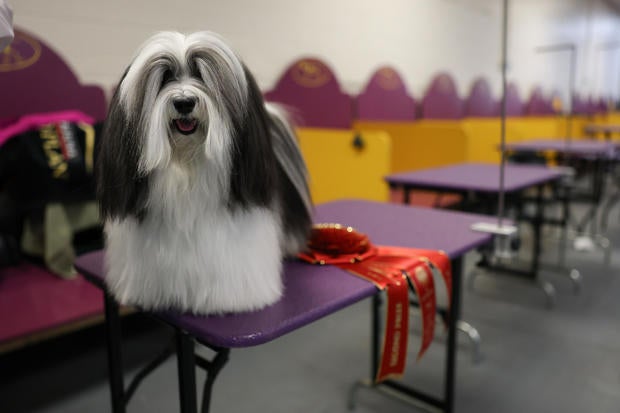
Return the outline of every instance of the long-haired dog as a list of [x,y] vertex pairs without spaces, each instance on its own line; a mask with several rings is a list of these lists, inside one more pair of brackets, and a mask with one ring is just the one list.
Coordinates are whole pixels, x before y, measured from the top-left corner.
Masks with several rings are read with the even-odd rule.
[[141,47],[125,72],[111,102],[98,157],[98,195],[106,233],[106,281],[110,291],[120,302],[154,310],[173,309],[201,314],[256,310],[277,301],[283,290],[281,275],[283,257],[304,249],[311,225],[311,202],[307,182],[307,172],[292,129],[282,112],[264,102],[254,78],[235,53],[214,33],[202,32],[186,35],[175,32],[163,32],[152,37]]

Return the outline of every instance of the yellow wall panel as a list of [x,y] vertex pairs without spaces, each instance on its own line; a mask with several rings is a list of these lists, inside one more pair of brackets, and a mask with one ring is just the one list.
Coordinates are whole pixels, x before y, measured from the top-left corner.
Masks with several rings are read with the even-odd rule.
[[363,142],[363,148],[359,149],[353,145],[356,133],[350,130],[321,129],[311,128],[299,128],[297,132],[301,149],[310,174],[310,188],[314,203],[321,203],[339,199],[354,198],[381,201],[387,201],[389,197],[388,185],[384,182],[384,177],[390,173],[391,143],[389,135],[381,131],[371,131],[363,132],[360,136]]
[[[501,128],[500,120],[497,118],[468,118],[460,122],[468,138],[467,157],[467,161],[472,162],[490,162],[499,163],[500,159],[500,155],[498,149],[500,140]],[[508,139],[509,132],[507,127],[507,141],[511,141],[514,139]]]
[[[584,137],[593,137],[593,135],[593,134],[587,134],[583,131],[585,126],[593,124],[598,125],[620,125],[620,112],[609,112],[604,114],[598,114],[590,117],[584,116],[580,116],[581,121],[579,125],[579,130]],[[600,140],[610,137],[614,140],[620,140],[620,133],[615,132],[610,134],[606,134],[602,132],[594,134],[594,137]]]
[[354,122],[354,129],[361,131],[376,131],[381,130],[387,132],[392,140],[391,172],[397,172],[421,169],[440,166],[463,162],[466,160],[467,146],[467,138],[459,122],[455,121],[422,120],[413,122],[398,122],[358,121]]

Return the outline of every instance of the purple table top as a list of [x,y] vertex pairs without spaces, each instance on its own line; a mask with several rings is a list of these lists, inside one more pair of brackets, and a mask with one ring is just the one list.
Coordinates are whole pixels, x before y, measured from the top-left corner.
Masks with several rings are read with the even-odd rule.
[[614,142],[590,140],[572,140],[568,142],[564,140],[551,138],[547,139],[538,139],[506,144],[506,149],[512,151],[534,152],[543,151],[555,151],[569,153],[572,155],[603,156],[613,156],[616,151],[620,148],[620,142]]
[[[479,163],[464,163],[449,166],[388,175],[386,179],[390,185],[397,185],[412,188],[422,188],[440,190],[449,190],[457,192],[466,191],[475,191],[491,193],[499,192],[499,180],[500,170],[499,165]],[[542,166],[524,165],[506,165],[504,183],[506,192],[518,191],[533,186],[558,179],[562,176],[563,172]]]
[[[376,288],[370,283],[332,266],[317,266],[295,261],[286,262],[284,272],[285,294],[280,301],[260,311],[248,313],[205,317],[169,312],[157,314],[160,318],[185,330],[202,342],[210,345],[224,347],[245,347],[265,343],[370,296],[377,292]],[[495,218],[471,214],[365,201],[346,200],[316,206],[315,222],[341,223],[352,226],[369,235],[371,240],[378,245],[390,245],[443,250],[453,259],[489,241],[489,234],[472,231],[470,225],[477,222],[494,220]],[[103,281],[103,251],[81,255],[76,261],[76,266],[80,272],[97,280]]]

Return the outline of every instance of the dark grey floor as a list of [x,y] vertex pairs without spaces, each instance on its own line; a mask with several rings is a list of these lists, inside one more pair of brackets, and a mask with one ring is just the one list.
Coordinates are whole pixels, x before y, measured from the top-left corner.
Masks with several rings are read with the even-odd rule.
[[[471,344],[463,334],[459,338],[456,412],[510,412],[620,413],[620,221],[618,207],[612,213],[607,234],[613,242],[612,266],[604,266],[602,251],[583,253],[568,249],[567,264],[578,269],[584,277],[581,293],[575,296],[570,281],[560,273],[546,269],[540,277],[553,283],[557,290],[557,302],[553,310],[546,309],[543,294],[532,285],[513,278],[488,274],[477,277],[474,291],[466,290],[464,295],[463,318],[473,324],[482,336],[482,362],[472,363]],[[356,379],[366,377],[369,370],[369,301],[365,301],[265,345],[253,348],[233,350],[230,361],[215,384],[211,412],[346,412],[347,391]],[[74,413],[110,411],[102,333],[100,327],[91,329],[0,357],[0,412]],[[170,359],[144,382],[130,403],[128,412],[178,412],[175,359]],[[126,319],[126,348],[130,375],[156,351],[169,335],[168,330],[138,316]],[[442,387],[444,338],[440,333],[421,363],[414,363],[419,336],[414,332],[410,344],[410,363],[405,380],[429,391],[439,392]],[[356,412],[397,412],[423,411],[369,390],[360,390]],[[556,231],[545,231],[545,262],[557,262]],[[466,259],[470,268],[477,256],[471,253]],[[528,247],[528,233],[525,229],[523,249]]]

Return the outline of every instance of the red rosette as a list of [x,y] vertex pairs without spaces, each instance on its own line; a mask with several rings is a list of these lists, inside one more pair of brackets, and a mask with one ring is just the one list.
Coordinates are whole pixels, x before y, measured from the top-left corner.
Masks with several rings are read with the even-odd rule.
[[375,248],[371,243],[367,235],[357,231],[351,227],[333,223],[327,224],[315,224],[312,228],[310,236],[307,244],[308,248],[306,252],[299,254],[300,258],[311,263],[328,264],[351,263],[363,260],[375,254]]
[[449,258],[444,252],[411,248],[373,245],[366,234],[357,231],[351,227],[338,224],[315,224],[312,229],[305,252],[298,254],[299,258],[313,264],[326,265],[334,265],[374,284],[378,289],[387,292],[387,308],[382,350],[375,381],[380,382],[391,377],[402,377],[406,366],[409,314],[409,283],[413,288],[419,300],[422,318],[423,336],[418,358],[422,356],[430,344],[434,335],[436,308],[435,288],[431,269],[432,265],[439,270],[445,283],[449,297],[451,296],[451,271]]
[[370,247],[370,242],[368,236],[355,230],[351,227],[338,224],[317,224],[312,227],[311,235],[308,242],[308,247],[314,251],[330,255],[353,254],[361,254],[367,251]]

